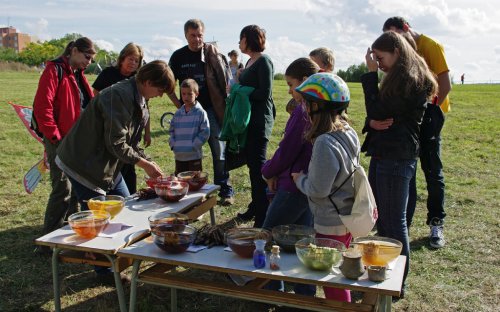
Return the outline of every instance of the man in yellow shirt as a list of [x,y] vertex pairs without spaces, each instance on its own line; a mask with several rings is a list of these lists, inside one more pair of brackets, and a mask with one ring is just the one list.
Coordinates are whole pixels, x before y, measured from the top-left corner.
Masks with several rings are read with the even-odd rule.
[[[445,241],[443,231],[444,219],[446,215],[444,208],[444,192],[445,186],[440,153],[440,132],[444,122],[443,112],[446,113],[450,110],[450,102],[447,94],[451,91],[451,83],[443,46],[430,37],[416,32],[404,18],[400,17],[392,17],[387,19],[383,26],[383,31],[394,31],[400,33],[408,33],[415,40],[418,52],[425,60],[430,69],[437,77],[439,89],[437,96],[437,103],[441,109],[437,109],[431,104],[428,105],[422,125],[420,144],[420,160],[422,169],[425,175],[428,193],[427,206],[428,211],[427,218],[427,223],[430,227],[430,246],[434,248],[441,248],[445,246]],[[415,175],[410,183],[410,192],[407,210],[407,226],[410,227],[412,220],[416,204],[416,182]]]

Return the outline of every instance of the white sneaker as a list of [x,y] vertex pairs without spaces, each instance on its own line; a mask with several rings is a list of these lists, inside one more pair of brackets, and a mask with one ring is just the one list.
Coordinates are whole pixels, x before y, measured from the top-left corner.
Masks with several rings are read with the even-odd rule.
[[430,246],[437,249],[444,247],[446,242],[444,238],[444,234],[443,232],[444,228],[443,223],[444,225],[444,221],[437,218],[433,218],[430,223],[430,237],[429,235],[430,241]]

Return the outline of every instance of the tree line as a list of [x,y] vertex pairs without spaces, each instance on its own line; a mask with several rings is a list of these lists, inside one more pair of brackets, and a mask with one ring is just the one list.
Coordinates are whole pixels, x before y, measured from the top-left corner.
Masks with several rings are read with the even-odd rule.
[[[62,38],[49,40],[44,42],[32,42],[22,51],[18,53],[12,48],[0,48],[0,61],[11,62],[17,62],[25,64],[29,66],[40,66],[47,61],[57,58],[62,53],[69,42],[77,39],[83,35],[75,33],[64,35]],[[98,63],[100,67],[108,65],[113,61],[117,59],[118,55],[116,52],[100,49],[94,42],[94,46],[97,52],[95,57],[96,63],[91,65],[87,68],[87,72],[94,72]]]

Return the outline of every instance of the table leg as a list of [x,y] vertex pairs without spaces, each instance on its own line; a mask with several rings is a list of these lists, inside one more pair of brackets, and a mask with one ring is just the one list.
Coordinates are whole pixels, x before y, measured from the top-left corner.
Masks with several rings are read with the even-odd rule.
[[216,225],[215,214],[213,207],[210,210],[210,216],[211,224],[212,226]]
[[60,290],[59,279],[58,260],[58,256],[61,249],[60,249],[56,247],[53,248],[52,261],[52,269],[53,279],[54,301],[54,307],[56,312],[62,311],[61,310]]
[[380,296],[379,308],[378,311],[381,312],[390,312],[392,308],[392,296],[391,296],[384,295]]
[[171,292],[171,312],[177,312],[177,289],[175,288],[170,288]]
[[125,312],[127,311],[126,307],[125,296],[122,281],[121,283],[120,273],[117,261],[116,262],[117,257],[113,255],[104,254],[108,259],[111,262],[115,281],[115,286],[117,291],[119,303],[120,310],[121,312]]
[[137,282],[139,267],[140,269],[141,260],[137,259],[135,259],[133,263],[132,275],[131,280],[130,299],[129,308],[129,312],[134,312],[135,310],[136,303],[137,289]]

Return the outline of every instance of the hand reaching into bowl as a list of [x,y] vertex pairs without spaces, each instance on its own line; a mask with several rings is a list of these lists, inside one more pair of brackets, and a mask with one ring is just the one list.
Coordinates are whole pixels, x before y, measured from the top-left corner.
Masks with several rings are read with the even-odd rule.
[[163,173],[160,168],[155,162],[149,161],[143,158],[142,157],[136,165],[143,169],[149,177],[154,178],[155,178],[159,177],[163,175]]

